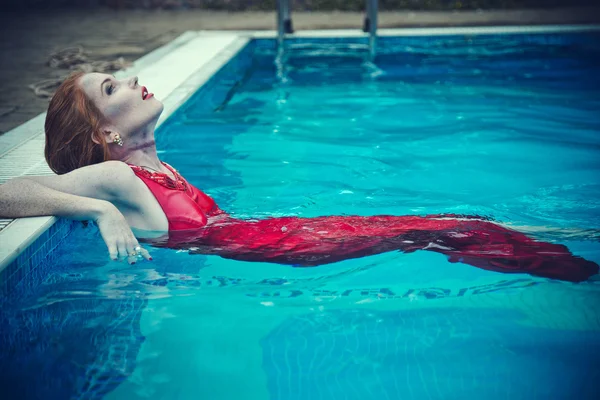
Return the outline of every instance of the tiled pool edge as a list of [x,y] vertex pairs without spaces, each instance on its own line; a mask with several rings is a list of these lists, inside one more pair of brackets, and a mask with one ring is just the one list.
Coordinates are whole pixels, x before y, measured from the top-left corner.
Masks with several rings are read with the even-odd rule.
[[[191,67],[187,67],[192,72],[179,71],[179,81],[170,88],[162,84],[164,111],[157,125],[159,126],[165,121],[218,70],[249,43],[250,39],[231,34],[206,37],[196,32],[187,32],[171,43],[143,57],[127,70],[120,71],[115,74],[116,78],[137,74],[142,82],[152,81],[151,76],[162,73],[166,80],[172,79],[169,68],[176,59],[166,60],[174,51],[186,46],[179,58],[199,55]],[[2,247],[0,254],[0,296],[6,295],[20,282],[51,256],[52,252],[79,222],[53,217],[17,218],[0,232],[0,243]],[[5,155],[17,150],[28,142],[43,135],[43,121],[46,114],[42,114],[9,132],[14,137],[22,129],[27,129],[28,134],[19,144],[8,143],[11,147],[0,148],[0,164]],[[211,50],[199,45],[203,39],[214,46]],[[40,125],[37,134],[31,135],[34,120]],[[44,159],[38,156],[33,162],[38,163]],[[164,60],[163,65],[156,66],[157,60]],[[197,50],[205,50],[204,55]]]
[[52,217],[47,217],[40,227],[37,238],[30,236],[27,241],[23,243],[22,249],[13,261],[0,271],[0,295],[6,294],[27,276],[35,271],[44,262],[50,261],[54,250],[71,231],[75,225],[82,222]]

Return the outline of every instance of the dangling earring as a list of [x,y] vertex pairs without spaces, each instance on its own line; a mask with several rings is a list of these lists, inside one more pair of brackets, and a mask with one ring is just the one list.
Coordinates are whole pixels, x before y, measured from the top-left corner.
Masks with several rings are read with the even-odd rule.
[[117,132],[114,136],[113,140],[118,146],[122,147],[123,145],[123,141],[118,133]]

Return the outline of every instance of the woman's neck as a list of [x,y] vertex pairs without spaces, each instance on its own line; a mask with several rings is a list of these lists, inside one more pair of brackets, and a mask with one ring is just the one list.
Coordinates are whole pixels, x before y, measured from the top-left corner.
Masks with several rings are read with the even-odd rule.
[[162,164],[158,157],[156,149],[156,144],[154,138],[154,131],[153,126],[147,128],[135,135],[130,135],[129,139],[123,148],[122,147],[123,152],[119,158],[120,160],[130,164],[160,172],[169,172]]
[[165,171],[165,169],[158,157],[154,140],[153,140],[142,143],[135,143],[130,146],[126,154],[120,159],[128,164],[132,164],[141,167],[145,167],[157,171]]
[[121,161],[141,167],[146,168],[157,171],[161,171],[165,170],[155,151],[140,151],[131,154]]

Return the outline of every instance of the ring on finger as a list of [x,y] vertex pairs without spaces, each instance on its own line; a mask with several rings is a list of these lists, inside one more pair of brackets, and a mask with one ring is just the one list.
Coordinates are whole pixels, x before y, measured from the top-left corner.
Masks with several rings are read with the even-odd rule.
[[142,249],[140,246],[136,246],[134,249],[136,253],[136,254],[140,254]]
[[135,252],[131,252],[130,251],[129,256],[133,256],[132,257],[137,255],[139,253]]

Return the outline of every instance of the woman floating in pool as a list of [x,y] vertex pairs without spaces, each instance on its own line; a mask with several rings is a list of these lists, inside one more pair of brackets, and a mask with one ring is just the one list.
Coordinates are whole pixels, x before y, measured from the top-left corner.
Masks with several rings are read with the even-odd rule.
[[523,272],[539,276],[572,281],[583,281],[598,272],[598,265],[571,254],[565,246],[537,241],[521,233],[476,217],[450,215],[410,216],[336,216],[312,218],[283,217],[258,220],[243,220],[230,217],[217,206],[212,199],[190,184],[173,168],[158,159],[153,132],[164,105],[134,79],[118,80],[110,75],[90,73],[72,75],[59,88],[50,103],[45,123],[46,141],[45,154],[48,164],[58,175],[14,179],[0,187],[0,214],[6,218],[53,215],[79,220],[95,220],[112,258],[126,257],[131,264],[141,256],[150,260],[147,250],[141,248],[132,230],[168,232],[168,240],[160,245],[241,260],[274,262],[299,266],[313,266],[395,250],[406,252],[427,250],[446,254],[451,262],[462,262],[484,269],[502,272]]

